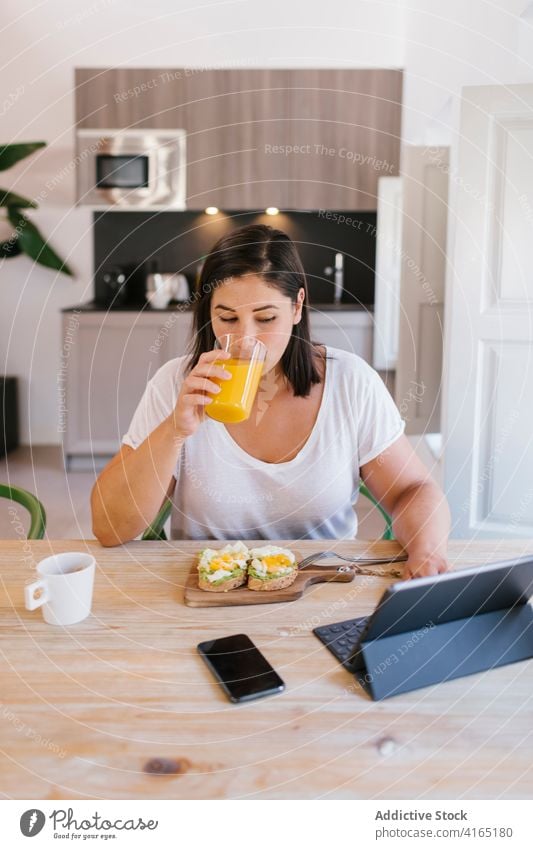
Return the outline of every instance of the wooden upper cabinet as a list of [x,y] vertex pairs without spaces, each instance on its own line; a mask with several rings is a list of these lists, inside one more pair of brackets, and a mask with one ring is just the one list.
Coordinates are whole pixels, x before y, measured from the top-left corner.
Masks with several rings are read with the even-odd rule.
[[76,74],[76,115],[78,128],[184,128],[187,132],[187,208],[200,210],[210,205],[229,210],[266,208],[375,210],[377,206],[377,183],[380,176],[396,176],[399,171],[401,123],[402,71],[382,69],[279,69],[77,69]]
[[141,68],[84,69],[75,70],[76,108],[77,128],[96,129],[167,129],[186,128],[187,75],[184,69]]
[[296,148],[289,158],[292,206],[302,209],[317,209],[326,207],[330,209],[373,210],[377,209],[377,184],[380,176],[396,176],[399,171],[401,125],[402,71],[380,69],[362,70],[296,69],[289,73],[291,130],[290,143]]
[[282,144],[290,131],[288,107],[288,73],[282,70],[248,70],[205,71],[189,77],[187,84],[188,145],[187,190],[189,208],[204,208],[211,205],[224,209],[263,209],[269,206],[284,208],[289,204],[288,179],[288,166],[283,157],[270,155],[272,144]]

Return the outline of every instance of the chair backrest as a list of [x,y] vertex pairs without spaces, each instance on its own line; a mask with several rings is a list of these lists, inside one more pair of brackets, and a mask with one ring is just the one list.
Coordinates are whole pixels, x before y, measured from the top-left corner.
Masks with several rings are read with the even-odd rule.
[[392,522],[391,518],[377,500],[363,483],[361,483],[359,489],[359,493],[371,501],[381,514],[385,522],[385,529],[381,540],[394,540],[394,536],[392,528]]
[[167,497],[155,518],[142,535],[142,541],[166,540],[167,538],[164,528],[164,526],[170,515],[172,506],[172,501]]
[[[167,498],[153,521],[143,534],[142,540],[166,540],[167,538],[164,530],[164,526],[170,515],[172,504],[171,500]],[[365,485],[361,482],[359,490],[362,495],[371,501],[381,514],[385,522],[385,529],[381,539],[385,540],[394,540],[392,528],[392,520]]]
[[35,540],[44,538],[46,526],[46,515],[44,507],[40,501],[32,494],[22,488],[0,483],[0,496],[16,502],[23,506],[30,513],[30,527],[26,538]]

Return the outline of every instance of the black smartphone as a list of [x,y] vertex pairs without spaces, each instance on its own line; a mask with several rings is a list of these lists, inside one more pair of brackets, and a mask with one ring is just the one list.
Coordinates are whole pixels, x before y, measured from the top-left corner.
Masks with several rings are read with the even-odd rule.
[[196,646],[199,652],[232,702],[242,702],[281,692],[285,689],[285,684],[263,655],[245,633],[203,642]]

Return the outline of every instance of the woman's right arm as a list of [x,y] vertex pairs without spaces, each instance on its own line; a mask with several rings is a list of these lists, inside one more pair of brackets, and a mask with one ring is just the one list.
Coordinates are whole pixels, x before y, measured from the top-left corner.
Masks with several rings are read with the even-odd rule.
[[134,538],[144,531],[157,514],[165,497],[173,492],[175,482],[173,475],[184,441],[193,434],[204,419],[204,407],[212,401],[206,393],[215,393],[219,391],[218,385],[208,378],[230,379],[231,375],[220,366],[214,365],[214,361],[229,358],[228,353],[218,350],[202,354],[197,364],[183,382],[174,410],[147,437],[136,449],[124,444],[98,477],[91,494],[91,504],[94,536],[105,546],[118,545]]

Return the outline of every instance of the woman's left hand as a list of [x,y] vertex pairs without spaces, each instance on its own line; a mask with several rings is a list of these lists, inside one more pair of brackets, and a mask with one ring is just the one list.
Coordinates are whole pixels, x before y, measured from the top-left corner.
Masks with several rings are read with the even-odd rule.
[[403,576],[405,580],[434,575],[448,571],[450,565],[445,556],[433,553],[425,555],[409,554],[408,558],[403,567]]

